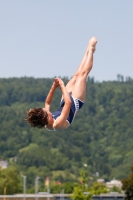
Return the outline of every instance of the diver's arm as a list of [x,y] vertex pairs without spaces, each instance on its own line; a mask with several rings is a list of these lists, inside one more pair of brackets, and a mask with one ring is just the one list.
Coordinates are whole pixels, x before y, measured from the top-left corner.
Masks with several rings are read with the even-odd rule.
[[54,93],[56,89],[59,85],[57,81],[56,80],[55,78],[54,81],[49,92],[45,101],[45,103],[44,107],[46,110],[50,110],[50,106],[54,95]]
[[64,123],[68,117],[69,115],[71,105],[71,101],[70,96],[62,80],[60,78],[59,83],[59,85],[61,89],[63,97],[65,103],[60,116],[56,119],[56,123],[55,126],[56,128],[60,128]]

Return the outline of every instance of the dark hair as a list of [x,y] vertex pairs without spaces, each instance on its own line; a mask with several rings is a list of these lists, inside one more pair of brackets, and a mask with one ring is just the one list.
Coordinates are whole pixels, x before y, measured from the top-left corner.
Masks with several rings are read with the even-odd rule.
[[44,126],[48,124],[48,115],[46,111],[45,111],[41,108],[33,108],[26,112],[27,116],[26,115],[25,121],[33,127],[41,128],[46,127]]

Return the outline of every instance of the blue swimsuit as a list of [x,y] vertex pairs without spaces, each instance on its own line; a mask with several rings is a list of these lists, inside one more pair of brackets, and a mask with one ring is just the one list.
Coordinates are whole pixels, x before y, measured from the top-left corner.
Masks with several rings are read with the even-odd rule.
[[[71,101],[72,102],[71,105],[69,115],[66,121],[70,124],[69,125],[71,124],[74,119],[76,112],[83,106],[84,102],[82,102],[82,101],[78,99],[73,97],[71,93],[70,95]],[[52,116],[55,121],[56,121],[56,119],[60,116],[65,103],[63,98],[60,103],[60,106],[58,110],[52,113]],[[46,125],[45,128],[49,131],[53,131],[49,129],[48,129]],[[54,128],[52,129],[56,131]]]
[[[72,102],[70,110],[69,115],[66,121],[70,124],[69,125],[71,124],[74,118],[77,111],[83,106],[84,102],[83,102],[80,100],[76,98],[72,97],[71,93],[70,95],[71,101]],[[52,115],[55,120],[60,116],[65,103],[64,100],[64,98],[60,103],[60,108],[56,111],[52,113]]]

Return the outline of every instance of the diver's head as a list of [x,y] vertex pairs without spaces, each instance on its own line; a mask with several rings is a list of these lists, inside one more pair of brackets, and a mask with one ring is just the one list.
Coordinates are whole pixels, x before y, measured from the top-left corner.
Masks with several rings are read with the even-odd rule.
[[48,119],[49,114],[48,113],[44,108],[31,108],[30,110],[26,112],[27,115],[25,121],[33,127],[41,128],[45,127],[48,123],[49,120]]

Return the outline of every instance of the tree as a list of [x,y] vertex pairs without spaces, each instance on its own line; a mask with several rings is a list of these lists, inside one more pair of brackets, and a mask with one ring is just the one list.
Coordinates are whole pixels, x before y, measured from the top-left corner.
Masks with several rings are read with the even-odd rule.
[[84,172],[82,172],[82,185],[80,185],[74,188],[74,190],[72,198],[75,200],[91,200],[93,195],[97,195],[105,193],[107,193],[107,188],[103,183],[95,182],[93,183],[91,187],[89,187],[88,181],[86,177]]
[[109,192],[115,192],[122,193],[121,189],[119,187],[115,186],[109,190],[111,191]]
[[86,188],[82,187],[78,186],[80,187],[75,187],[74,189],[73,196],[71,198],[75,200],[91,200],[92,198],[92,194],[88,191],[89,192],[86,191],[85,193],[85,189]]
[[22,187],[21,178],[18,174],[18,172],[16,168],[14,167],[9,167],[5,169],[1,169],[0,172],[0,194],[3,195],[4,193],[5,187],[6,189],[6,194],[12,194],[22,192]]
[[74,188],[73,194],[71,198],[75,200],[90,200],[92,199],[92,195],[89,190],[88,185],[88,179],[87,179],[84,171],[82,171],[81,174],[81,184],[75,187]]
[[92,194],[97,195],[107,193],[107,187],[102,183],[98,182],[94,182],[91,187],[90,190]]
[[122,188],[125,192],[126,196],[126,200],[133,200],[133,165],[131,168],[131,173],[128,178],[122,180],[123,185]]

